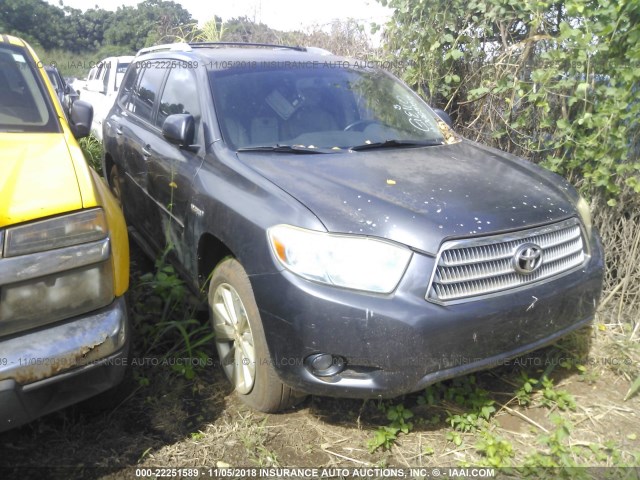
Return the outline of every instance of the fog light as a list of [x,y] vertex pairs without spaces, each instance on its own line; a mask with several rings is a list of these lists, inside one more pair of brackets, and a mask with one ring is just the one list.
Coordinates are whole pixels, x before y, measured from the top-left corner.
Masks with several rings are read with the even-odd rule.
[[307,366],[315,376],[323,377],[336,375],[342,371],[345,366],[345,362],[343,358],[339,356],[334,356],[330,354],[319,353],[308,356],[304,361]]

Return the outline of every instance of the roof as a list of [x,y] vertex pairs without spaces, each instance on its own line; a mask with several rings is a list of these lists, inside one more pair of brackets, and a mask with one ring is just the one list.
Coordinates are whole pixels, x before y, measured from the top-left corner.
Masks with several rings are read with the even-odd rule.
[[26,47],[26,43],[22,40],[16,37],[9,35],[4,34],[0,34],[0,43],[7,43],[18,46],[22,47]]
[[261,44],[226,43],[181,43],[161,45],[145,48],[138,52],[138,56],[148,58],[182,58],[187,59],[195,57],[203,61],[208,69],[222,69],[237,66],[241,67],[243,63],[250,67],[254,62],[258,64],[264,64],[288,62],[320,62],[335,61],[342,58],[335,56],[329,52],[320,48]]

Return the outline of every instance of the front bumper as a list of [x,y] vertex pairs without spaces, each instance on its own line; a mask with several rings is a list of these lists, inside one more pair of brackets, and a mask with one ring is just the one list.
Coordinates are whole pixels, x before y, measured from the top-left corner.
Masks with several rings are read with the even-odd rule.
[[[392,295],[377,295],[345,290],[312,283],[285,271],[276,274],[251,276],[251,281],[259,308],[271,358],[255,360],[271,362],[282,381],[294,389],[311,394],[358,398],[390,398],[419,390],[435,382],[499,364],[505,360],[539,348],[591,322],[601,293],[604,266],[600,241],[595,233],[590,246],[591,256],[582,268],[551,280],[499,295],[446,306],[425,301],[425,293],[434,264],[433,257],[415,254],[397,290]],[[321,377],[314,375],[304,363],[304,358],[317,353],[336,355],[346,359],[346,370],[333,376]]]
[[120,297],[107,307],[53,326],[22,334],[17,334],[7,339],[0,339],[0,432],[19,426],[38,417],[83,400],[109,389],[120,382],[126,369],[129,344],[128,318],[124,298]]

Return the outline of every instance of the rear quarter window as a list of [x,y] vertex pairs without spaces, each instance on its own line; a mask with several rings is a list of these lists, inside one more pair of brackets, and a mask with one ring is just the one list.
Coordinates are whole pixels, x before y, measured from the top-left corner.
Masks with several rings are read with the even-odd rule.
[[[154,109],[166,70],[160,67],[158,64],[151,63],[144,68],[140,70],[134,81],[133,88],[123,84],[123,102],[126,98],[124,105],[125,109],[143,120],[153,124]],[[128,82],[130,76],[128,74],[125,82]],[[125,90],[129,88],[128,92]]]

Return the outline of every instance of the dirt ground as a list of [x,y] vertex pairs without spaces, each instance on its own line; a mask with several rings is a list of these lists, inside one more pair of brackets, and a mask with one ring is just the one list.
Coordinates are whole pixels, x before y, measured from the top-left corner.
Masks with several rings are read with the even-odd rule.
[[[639,347],[616,322],[608,323],[606,313],[600,315],[592,329],[581,336],[592,338],[588,358],[580,367],[561,365],[548,370],[554,386],[532,390],[528,405],[519,405],[523,375],[539,378],[548,358],[580,357],[568,341],[525,357],[527,361],[476,374],[472,378],[453,380],[434,387],[434,392],[462,391],[460,385],[473,385],[473,389],[487,391],[485,402],[495,408],[487,420],[475,422],[483,428],[452,427],[452,414],[467,418],[473,409],[451,397],[429,403],[422,392],[387,402],[310,397],[290,411],[272,416],[250,411],[238,401],[219,368],[202,368],[191,379],[168,364],[136,365],[122,388],[106,397],[116,405],[101,411],[93,400],[41,418],[21,428],[0,434],[0,478],[140,478],[146,472],[140,468],[222,468],[226,467],[383,468],[432,468],[489,465],[491,458],[501,459],[497,464],[517,467],[555,465],[591,467],[640,466],[640,395],[623,400],[638,372]],[[390,424],[385,409],[399,405],[412,412],[411,427],[384,448],[373,450],[369,446],[376,433]],[[133,356],[160,355],[163,349],[171,349],[170,341],[149,347],[148,339],[135,342]],[[140,278],[154,267],[133,249],[133,293]],[[638,478],[638,469],[610,470],[611,478]],[[134,298],[132,309],[146,308],[139,300],[154,300],[144,294]],[[573,397],[576,407],[563,409],[562,398]],[[149,332],[138,323],[134,332],[141,338]],[[496,441],[496,456],[481,442]],[[215,349],[203,347],[205,354],[215,357]],[[604,471],[596,471],[591,478],[602,478]],[[521,470],[514,478],[527,474]]]

